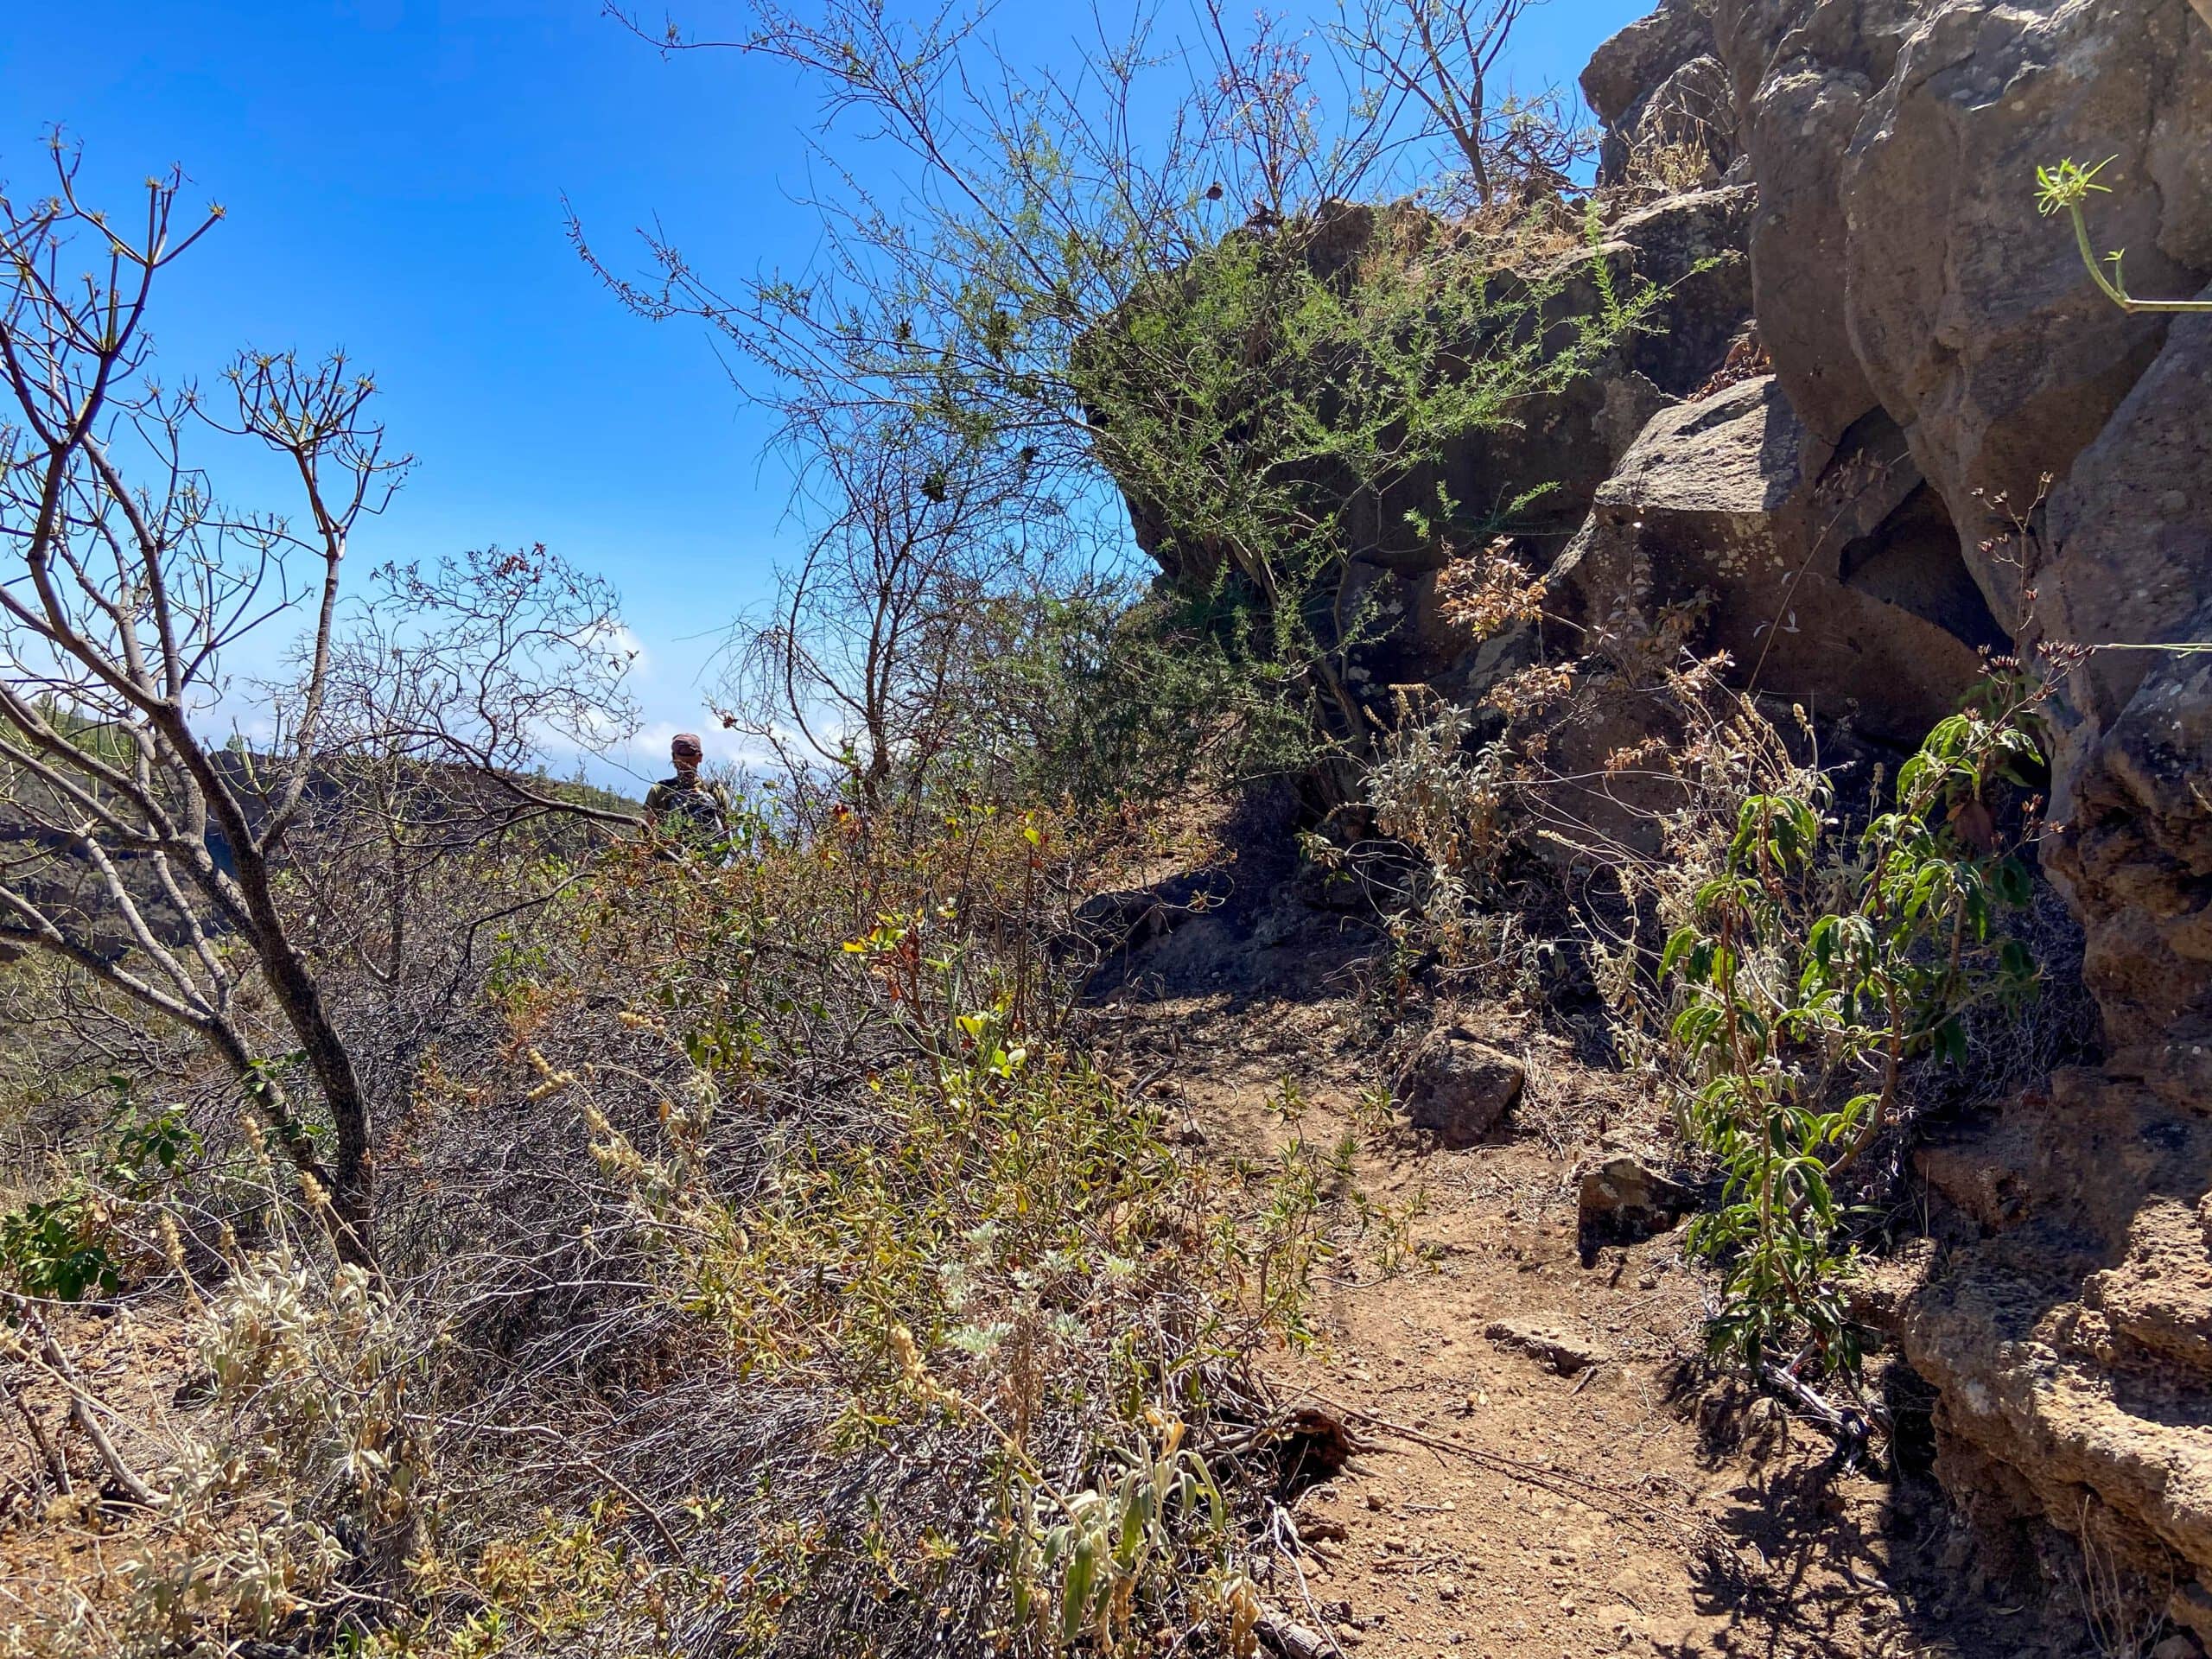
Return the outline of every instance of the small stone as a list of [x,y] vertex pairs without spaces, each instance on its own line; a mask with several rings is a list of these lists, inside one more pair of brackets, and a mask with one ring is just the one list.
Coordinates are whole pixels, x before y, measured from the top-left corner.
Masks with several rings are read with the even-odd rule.
[[1434,1133],[1443,1146],[1459,1148],[1479,1142],[1520,1100],[1526,1084],[1526,1069],[1514,1057],[1478,1040],[1462,1028],[1453,1027],[1427,1046],[1399,1078],[1397,1092],[1413,1128]]
[[1544,1363],[1560,1376],[1573,1376],[1599,1363],[1601,1356],[1557,1332],[1525,1322],[1496,1320],[1484,1326],[1484,1337],[1500,1347],[1523,1352]]
[[1621,1155],[1606,1159],[1582,1173],[1578,1195],[1578,1236],[1586,1260],[1601,1244],[1633,1243],[1672,1227],[1681,1216],[1696,1206],[1694,1196],[1679,1185],[1653,1172],[1633,1156]]

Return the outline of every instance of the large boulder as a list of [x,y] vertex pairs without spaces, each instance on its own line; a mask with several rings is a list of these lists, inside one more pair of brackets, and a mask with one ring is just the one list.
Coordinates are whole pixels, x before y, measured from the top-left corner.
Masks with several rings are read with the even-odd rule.
[[1876,396],[1852,346],[1844,289],[1848,236],[1841,178],[1852,140],[1876,90],[1888,79],[1907,24],[1922,8],[1916,0],[1865,0],[1814,7],[1791,0],[1718,0],[1714,19],[1716,49],[1731,72],[1742,140],[1758,191],[1759,207],[1750,233],[1754,297],[1764,342],[1794,407],[1813,434],[1833,442],[1877,404]]
[[2193,293],[2212,268],[2212,60],[2186,0],[1717,0],[1716,47],[1731,70],[1762,205],[1751,249],[1761,330],[1778,375],[1810,430],[1832,439],[1878,404],[1905,431],[1917,464],[1956,524],[1968,563],[2001,622],[2017,627],[2023,616],[2018,569],[1983,548],[2093,441],[2159,346],[2164,321],[2121,313],[2095,291],[2065,230],[2030,211],[2035,166],[2066,156],[2111,161],[2095,209],[2099,244],[2127,248],[2130,279],[2145,292]]
[[[2127,249],[2131,280],[2147,292],[2193,293],[2212,272],[2212,60],[2183,0],[2077,0],[2032,8],[1957,0],[1936,8],[1905,42],[1897,67],[1855,134],[1843,181],[1851,234],[1846,276],[1853,340],[1878,398],[1910,435],[1922,469],[1949,505],[1993,609],[2011,626],[2024,620],[2017,569],[1979,554],[1980,544],[2035,501],[2045,475],[2062,475],[2098,434],[2160,346],[2163,320],[2120,312],[2094,289],[2065,229],[2027,212],[2036,165],[2068,155],[2111,162],[2101,177],[2113,191],[2094,203],[2098,244]],[[1900,214],[1897,205],[1919,199],[1936,211]]]
[[2212,1639],[2212,656],[2150,647],[2212,639],[2212,320],[2122,312],[2094,286],[2065,225],[2034,213],[2034,168],[2065,157],[2105,164],[2090,211],[2099,248],[2126,247],[2127,283],[2139,295],[2196,295],[2212,272],[2212,0],[1714,0],[1713,49],[1727,67],[1759,206],[1749,237],[1756,307],[1777,384],[1802,423],[1801,472],[1894,431],[1921,486],[1894,509],[1869,559],[1847,550],[1840,575],[1925,616],[1957,602],[1955,573],[1935,551],[1947,539],[1997,624],[2023,643],[2050,643],[2068,670],[2052,714],[2060,733],[2044,858],[2084,925],[2087,978],[2115,1052],[1922,1161],[1931,1189],[1950,1200],[1951,1230],[1927,1281],[1895,1316],[1908,1357],[1938,1389],[1939,1471],[1966,1507],[1999,1521],[2041,1516],[2148,1576],[2181,1583],[2174,1615]]
[[1730,103],[1727,73],[1715,55],[1711,17],[1694,0],[1665,0],[1652,14],[1628,26],[1601,46],[1580,79],[1584,97],[1601,124],[1599,182],[1613,186],[1627,180],[1635,152],[1656,143],[1702,142],[1714,167],[1725,169],[1736,154],[1734,113]]
[[1713,50],[1713,35],[1710,19],[1694,0],[1663,0],[1649,15],[1633,22],[1599,46],[1579,79],[1585,99],[1605,128],[1618,130],[1630,124],[1635,114],[1681,66]]

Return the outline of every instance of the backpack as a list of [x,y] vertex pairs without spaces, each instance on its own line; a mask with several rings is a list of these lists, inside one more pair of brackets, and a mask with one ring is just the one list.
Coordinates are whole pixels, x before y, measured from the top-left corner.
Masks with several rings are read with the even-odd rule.
[[669,838],[695,846],[713,845],[728,839],[727,816],[717,795],[705,785],[696,781],[687,784],[679,778],[664,780],[654,792],[659,796],[660,830]]

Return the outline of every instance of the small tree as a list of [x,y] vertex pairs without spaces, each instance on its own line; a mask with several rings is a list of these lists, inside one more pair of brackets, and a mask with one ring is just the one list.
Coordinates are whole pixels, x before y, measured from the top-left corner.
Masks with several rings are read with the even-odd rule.
[[1065,515],[1037,500],[1024,457],[963,445],[938,429],[831,410],[804,410],[797,450],[810,461],[800,510],[817,525],[798,563],[783,570],[772,609],[742,624],[733,639],[725,722],[769,750],[791,773],[827,772],[850,785],[870,812],[887,807],[894,793],[918,798],[948,765],[982,769],[986,785],[1003,786],[1031,747],[1020,672],[1060,604],[1081,601],[1102,588]]
[[[499,928],[535,900],[520,864],[579,852],[590,825],[629,826],[632,816],[601,792],[543,776],[539,756],[547,745],[593,752],[634,730],[637,713],[623,683],[634,654],[607,585],[539,547],[476,551],[428,565],[389,565],[374,573],[367,594],[346,607],[327,658],[323,741],[283,875],[296,895],[286,909],[300,944],[345,990],[349,1027],[370,1038],[363,1058],[404,1090],[408,1066],[469,997]],[[299,678],[267,689],[270,701],[296,705],[304,696],[305,660]]]
[[1457,151],[1475,201],[1488,207],[1503,191],[1516,187],[1554,190],[1567,185],[1571,168],[1591,153],[1591,138],[1567,117],[1560,94],[1548,86],[1533,96],[1498,95],[1495,80],[1523,15],[1543,0],[1357,0],[1355,5],[1341,5],[1333,34],[1339,48],[1366,79],[1395,105],[1411,106],[1423,131],[1446,139]]
[[[153,378],[148,319],[159,278],[221,215],[180,219],[181,173],[147,182],[143,218],[128,234],[78,198],[78,157],[54,141],[55,194],[35,202],[0,194],[0,369],[9,403],[0,420],[0,944],[52,955],[202,1039],[232,1071],[311,1191],[327,1198],[335,1245],[349,1260],[372,1262],[371,1098],[287,888],[317,824],[344,816],[350,759],[378,750],[467,770],[480,792],[513,810],[552,810],[558,797],[512,774],[546,716],[578,711],[577,693],[552,690],[529,658],[550,638],[588,642],[607,621],[597,602],[561,608],[474,584],[442,592],[414,572],[398,577],[391,596],[410,607],[410,635],[384,640],[346,629],[340,577],[355,526],[385,506],[410,467],[366,414],[374,384],[345,360],[250,353],[234,362],[220,399]],[[253,741],[213,741],[203,731],[231,690],[226,658],[243,641],[295,616],[306,623],[291,677],[265,701]],[[227,436],[273,453],[293,483],[292,514],[238,511],[224,503],[194,457],[199,443]],[[292,1090],[296,1063],[331,1120],[327,1147]],[[64,263],[90,248],[94,272],[75,278]],[[382,705],[368,695],[378,684],[405,694]]]

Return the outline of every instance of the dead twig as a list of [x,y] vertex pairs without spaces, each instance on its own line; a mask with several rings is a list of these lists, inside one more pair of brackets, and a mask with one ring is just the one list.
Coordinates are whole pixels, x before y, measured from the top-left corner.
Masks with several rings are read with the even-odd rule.
[[505,1425],[481,1425],[480,1432],[537,1435],[560,1444],[572,1459],[624,1497],[643,1514],[657,1535],[679,1562],[688,1564],[690,1559],[683,1545],[652,1503],[645,1499],[634,1488],[589,1455],[575,1447],[571,1439],[546,1426],[532,1423]]
[[6,1293],[6,1300],[16,1319],[29,1330],[39,1346],[35,1359],[60,1383],[69,1397],[73,1415],[95,1448],[115,1482],[135,1503],[149,1508],[157,1507],[160,1498],[120,1454],[99,1422],[95,1405],[69,1359],[29,1300],[15,1293]]
[[73,1496],[73,1487],[66,1460],[23,1393],[15,1383],[13,1378],[0,1373],[0,1386],[22,1419],[32,1442],[40,1453],[54,1479],[60,1497]]

